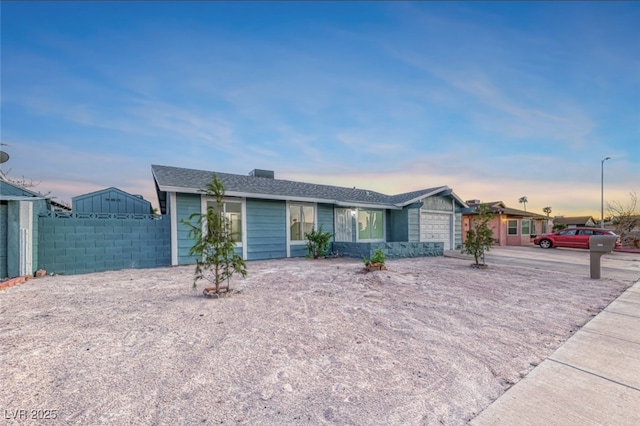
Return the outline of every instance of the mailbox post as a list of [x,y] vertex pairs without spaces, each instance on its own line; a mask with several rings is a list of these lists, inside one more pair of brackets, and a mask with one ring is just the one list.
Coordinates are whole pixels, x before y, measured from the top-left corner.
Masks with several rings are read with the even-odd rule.
[[590,237],[589,241],[590,253],[590,275],[592,279],[601,279],[601,256],[606,253],[610,253],[614,249],[617,237],[613,235],[595,235]]

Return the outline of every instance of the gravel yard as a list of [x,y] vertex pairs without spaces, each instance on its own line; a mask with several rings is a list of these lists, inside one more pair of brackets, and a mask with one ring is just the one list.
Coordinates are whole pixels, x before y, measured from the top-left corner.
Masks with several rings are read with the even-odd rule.
[[388,270],[363,274],[361,261],[343,258],[326,260],[290,259],[248,262],[248,278],[234,278],[231,286],[240,292],[222,299],[205,299],[199,291],[191,291],[193,267],[129,270],[73,276],[48,276],[0,291],[0,409],[6,423],[33,424],[31,417],[54,409],[56,420],[40,420],[38,424],[84,425],[91,424],[224,424],[457,425],[466,423],[529,371],[628,287],[629,283],[496,264],[485,270],[470,269],[468,260],[445,258],[389,260]]

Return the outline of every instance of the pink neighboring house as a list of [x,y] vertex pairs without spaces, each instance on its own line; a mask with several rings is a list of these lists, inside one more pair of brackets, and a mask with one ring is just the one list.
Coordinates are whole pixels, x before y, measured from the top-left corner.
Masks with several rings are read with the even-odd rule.
[[531,244],[533,238],[538,235],[552,232],[552,226],[550,218],[546,216],[534,213],[507,207],[502,201],[486,202],[482,202],[479,200],[470,200],[466,202],[469,207],[462,215],[462,240],[466,242],[466,233],[470,228],[472,219],[477,215],[477,210],[480,204],[487,204],[489,208],[495,215],[489,225],[493,230],[495,244],[501,246],[522,246]]

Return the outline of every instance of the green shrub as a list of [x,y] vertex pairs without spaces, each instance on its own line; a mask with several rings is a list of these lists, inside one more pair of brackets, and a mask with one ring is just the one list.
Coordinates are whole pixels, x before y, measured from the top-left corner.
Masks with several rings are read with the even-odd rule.
[[384,265],[385,263],[385,257],[384,252],[380,249],[379,248],[374,251],[374,255],[370,259],[366,257],[363,258],[363,261],[366,267],[370,266],[373,263]]
[[307,240],[306,246],[307,250],[307,257],[312,257],[314,260],[326,254],[328,250],[330,240],[333,235],[328,232],[323,232],[321,225],[317,230],[313,230],[309,233],[305,233],[305,237]]

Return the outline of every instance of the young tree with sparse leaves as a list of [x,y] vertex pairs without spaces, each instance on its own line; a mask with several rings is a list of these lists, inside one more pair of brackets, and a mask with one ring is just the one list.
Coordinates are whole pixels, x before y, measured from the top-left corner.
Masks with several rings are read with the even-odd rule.
[[636,211],[638,200],[636,192],[630,192],[630,200],[627,204],[617,201],[613,201],[607,204],[607,212],[611,215],[613,224],[615,231],[620,237],[621,243],[626,246],[640,246],[640,212]]
[[246,265],[241,256],[236,253],[236,235],[232,233],[229,219],[224,215],[224,204],[223,200],[225,191],[224,186],[216,175],[211,182],[207,184],[205,189],[201,192],[215,199],[215,206],[208,206],[206,213],[192,213],[186,221],[182,219],[182,223],[189,227],[189,237],[194,239],[194,243],[189,252],[191,256],[197,256],[196,262],[195,277],[193,285],[194,289],[198,280],[204,279],[214,284],[214,287],[205,288],[204,295],[212,293],[219,294],[222,282],[230,279],[234,272],[246,277]]
[[481,204],[478,208],[478,214],[470,219],[470,228],[467,232],[465,244],[465,252],[474,256],[475,264],[476,266],[480,266],[480,259],[482,259],[482,265],[484,265],[484,254],[491,249],[493,242],[493,231],[489,226],[489,222],[493,219],[494,215],[489,209],[488,204]]

